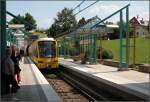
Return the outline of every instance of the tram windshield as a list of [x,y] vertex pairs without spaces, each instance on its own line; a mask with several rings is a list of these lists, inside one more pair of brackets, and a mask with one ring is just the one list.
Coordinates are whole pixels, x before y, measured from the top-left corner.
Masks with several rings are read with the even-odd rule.
[[42,57],[48,57],[52,58],[56,56],[56,45],[55,41],[41,41],[38,43],[39,47],[39,56]]

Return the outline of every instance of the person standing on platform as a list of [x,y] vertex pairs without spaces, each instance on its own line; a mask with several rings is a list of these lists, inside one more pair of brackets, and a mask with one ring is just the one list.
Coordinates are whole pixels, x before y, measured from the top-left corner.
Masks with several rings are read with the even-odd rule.
[[[19,62],[16,56],[16,51],[15,46],[12,46],[12,52],[11,59],[13,60],[14,64],[15,72],[15,76],[17,77],[17,76],[20,72],[21,71],[19,67]],[[17,79],[17,78],[16,78],[16,79]]]
[[19,72],[17,74],[17,82],[20,83],[21,79],[21,70],[20,66],[19,61],[21,61],[21,57],[22,57],[20,53],[19,49],[17,49],[16,56],[19,69]]
[[10,59],[11,53],[11,49],[8,47],[7,46],[6,52],[6,56],[3,61],[2,68],[3,78],[5,86],[6,91],[5,89],[6,93],[5,91],[6,94],[10,92],[10,83],[12,86],[11,91],[12,93],[17,92],[18,88],[19,88],[15,78],[15,74],[14,70],[15,72],[14,65],[14,64],[11,58]]
[[26,48],[26,55],[29,56],[29,44]]
[[24,55],[24,51],[22,47],[20,50],[21,59],[20,59],[22,62],[22,58]]

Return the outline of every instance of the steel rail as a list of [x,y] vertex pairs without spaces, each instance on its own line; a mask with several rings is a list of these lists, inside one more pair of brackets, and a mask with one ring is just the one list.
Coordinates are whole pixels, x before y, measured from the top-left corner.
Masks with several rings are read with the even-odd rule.
[[[84,95],[92,101],[97,102],[97,100],[83,89],[83,87],[87,89],[89,89],[84,85],[82,84],[78,81],[74,79],[68,75],[63,72],[64,71],[58,71],[60,72],[56,74],[68,83],[73,87],[81,92],[82,92],[83,96]],[[92,91],[92,90],[91,89],[91,91]]]
[[103,96],[97,92],[92,89],[92,88],[88,86],[89,83],[85,81],[84,83],[83,80],[80,79],[67,71],[63,70],[63,68],[61,68],[61,69],[58,74],[58,75],[71,85],[80,91],[87,97],[91,100],[95,102],[100,101],[109,101],[109,99]]

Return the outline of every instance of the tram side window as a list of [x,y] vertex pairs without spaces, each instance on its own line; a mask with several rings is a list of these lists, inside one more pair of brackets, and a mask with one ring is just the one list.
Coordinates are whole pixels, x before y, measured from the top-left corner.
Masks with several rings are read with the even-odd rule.
[[33,48],[33,55],[34,57],[38,57],[37,53],[37,49],[35,45]]
[[33,45],[31,45],[30,52],[30,56],[33,57],[34,57],[33,54],[34,53],[33,50]]
[[57,43],[53,42],[51,44],[51,51],[52,57],[56,57],[56,44]]

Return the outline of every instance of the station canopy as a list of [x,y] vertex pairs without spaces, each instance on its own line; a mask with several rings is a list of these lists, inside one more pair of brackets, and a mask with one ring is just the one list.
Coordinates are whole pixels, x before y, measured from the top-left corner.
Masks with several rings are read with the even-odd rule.
[[89,21],[84,25],[76,29],[75,31],[71,32],[71,35],[76,33],[77,34],[83,34],[81,33],[86,34],[88,34],[92,32],[92,33],[100,31],[105,31],[103,30],[107,27],[106,26],[104,22],[100,24],[96,27],[95,26],[92,30],[91,27],[93,26],[98,22],[102,21],[101,20],[98,16],[95,16],[93,17],[87,20]]

